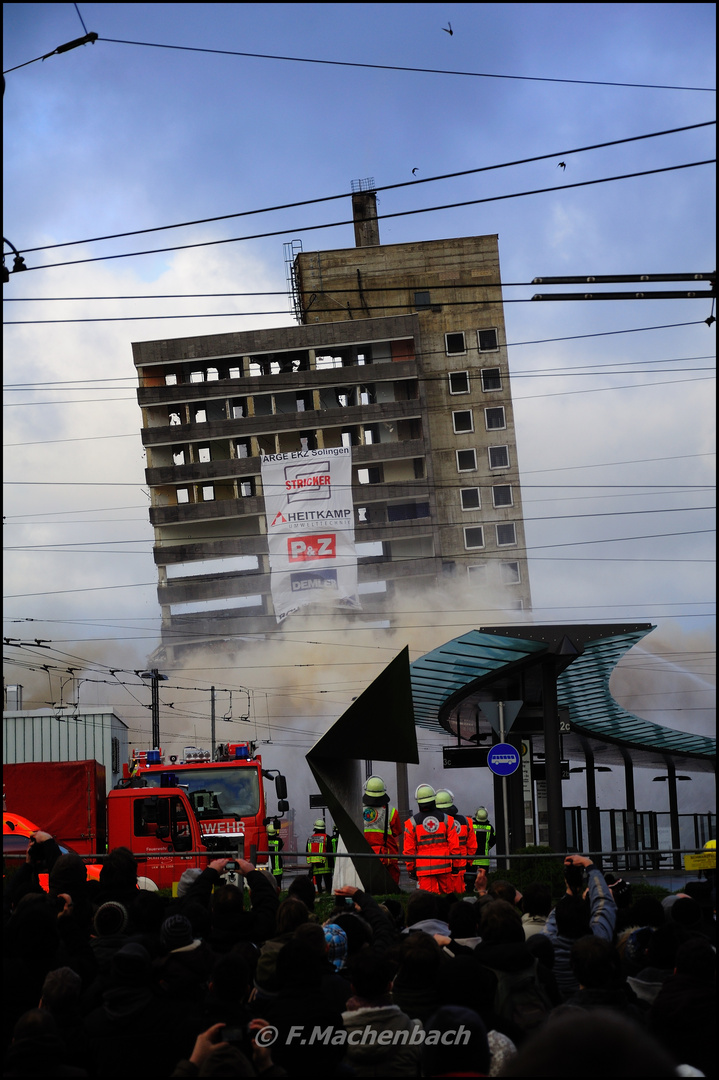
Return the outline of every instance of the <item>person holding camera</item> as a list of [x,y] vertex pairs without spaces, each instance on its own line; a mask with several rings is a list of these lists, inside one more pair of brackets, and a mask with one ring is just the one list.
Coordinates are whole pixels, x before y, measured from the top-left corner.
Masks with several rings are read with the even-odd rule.
[[554,973],[563,1001],[579,990],[579,983],[571,966],[571,948],[576,940],[590,934],[612,944],[617,918],[617,906],[611,890],[602,873],[589,858],[581,855],[568,855],[564,860],[565,893],[550,913],[543,931],[553,943],[555,956]]

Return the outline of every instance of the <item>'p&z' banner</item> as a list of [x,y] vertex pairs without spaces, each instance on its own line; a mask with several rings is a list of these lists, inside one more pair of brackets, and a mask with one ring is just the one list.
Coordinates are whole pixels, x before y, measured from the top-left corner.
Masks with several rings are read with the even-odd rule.
[[359,608],[352,494],[351,450],[347,446],[263,456],[261,471],[266,510],[272,598],[278,623],[305,604],[316,602],[339,602],[343,607]]

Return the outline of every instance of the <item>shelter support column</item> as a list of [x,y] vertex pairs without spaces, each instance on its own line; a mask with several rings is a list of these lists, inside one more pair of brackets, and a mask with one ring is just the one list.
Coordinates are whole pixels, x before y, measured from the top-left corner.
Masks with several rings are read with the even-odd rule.
[[566,835],[561,785],[561,758],[556,680],[557,673],[554,658],[548,655],[542,662],[542,701],[544,732],[547,797],[548,837],[549,845],[555,852],[564,852],[566,848]]
[[[631,756],[625,748],[619,748],[624,762],[625,776],[626,817],[625,826],[625,848],[629,851],[638,851],[638,837],[636,813],[636,805],[634,779],[634,768]],[[639,856],[627,856],[627,868],[632,869],[639,867]]]
[[673,868],[682,871],[682,857],[679,851],[681,844],[679,821],[677,789],[676,768],[674,762],[669,756],[664,756],[667,769],[667,783],[669,798],[669,806],[671,841],[671,845],[674,850],[672,858]]

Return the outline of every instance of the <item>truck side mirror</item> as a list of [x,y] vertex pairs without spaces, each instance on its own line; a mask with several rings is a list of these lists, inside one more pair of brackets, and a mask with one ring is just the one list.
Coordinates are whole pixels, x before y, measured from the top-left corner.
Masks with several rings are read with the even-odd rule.
[[276,797],[277,795],[278,800],[285,800],[287,797],[287,783],[286,778],[283,774],[278,774],[275,779]]
[[279,813],[286,813],[289,809],[289,802],[283,799],[278,801],[278,809]]

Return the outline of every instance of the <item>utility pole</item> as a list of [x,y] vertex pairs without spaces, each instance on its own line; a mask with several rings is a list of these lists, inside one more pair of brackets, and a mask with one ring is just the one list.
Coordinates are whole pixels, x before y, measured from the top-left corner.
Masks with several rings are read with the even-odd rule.
[[216,737],[216,724],[215,701],[215,686],[211,686],[211,750],[212,760],[214,761],[215,757]]
[[141,672],[140,676],[151,681],[151,713],[152,721],[151,744],[153,749],[160,749],[160,744],[159,701],[159,688],[158,684],[160,680],[167,681],[168,676],[159,673],[159,669],[155,668],[149,671]]

